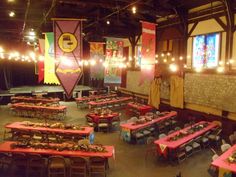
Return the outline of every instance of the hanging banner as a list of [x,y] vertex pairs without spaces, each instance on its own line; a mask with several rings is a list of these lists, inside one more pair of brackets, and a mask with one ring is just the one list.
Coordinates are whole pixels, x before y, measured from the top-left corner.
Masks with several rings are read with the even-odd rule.
[[[38,83],[42,82],[44,78],[44,60],[39,60],[38,63]],[[40,55],[44,56],[45,52],[45,39],[39,39],[39,51]]]
[[142,56],[141,65],[141,74],[140,81],[139,85],[142,85],[144,82],[145,81],[151,82],[154,78],[155,64],[155,58],[156,34],[156,24],[151,23],[147,22],[142,22],[142,45],[141,52]]
[[106,41],[106,53],[105,66],[105,70],[104,83],[120,84],[121,82],[121,66],[125,59],[123,57],[123,41],[121,40],[113,39],[111,38],[107,38]]
[[74,89],[82,75],[82,69],[79,64],[79,62],[81,59],[82,44],[81,41],[81,31],[82,27],[81,24],[81,20],[73,19],[54,19],[54,25],[55,47],[56,60],[59,62],[58,63],[56,67],[56,74],[66,94],[67,98],[70,98],[72,94]]
[[45,33],[45,48],[44,71],[44,83],[47,84],[58,84],[59,86],[59,82],[55,74],[55,65],[54,48],[54,34],[51,32],[47,33]]
[[92,80],[95,79],[100,80],[104,79],[104,68],[103,64],[104,60],[104,52],[103,47],[104,43],[98,42],[90,42],[90,58],[96,62],[96,64],[95,65],[90,67],[90,77]]

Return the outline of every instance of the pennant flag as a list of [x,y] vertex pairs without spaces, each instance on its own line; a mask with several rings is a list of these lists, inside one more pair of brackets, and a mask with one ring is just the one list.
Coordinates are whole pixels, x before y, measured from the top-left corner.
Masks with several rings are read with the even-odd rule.
[[219,168],[219,175],[217,176],[222,177],[232,177],[232,172],[223,168]]
[[162,153],[164,153],[167,146],[168,145],[161,144],[159,145]]
[[144,80],[151,82],[152,81],[154,77],[155,63],[155,58],[156,34],[156,25],[152,23],[146,22],[142,22],[142,47],[141,52],[142,56],[141,65],[141,75],[139,85],[142,85],[144,82]]
[[121,68],[118,67],[123,63],[124,60],[123,55],[123,41],[121,40],[114,39],[110,38],[107,38],[106,43],[106,55],[105,66],[105,70],[104,83],[108,83],[119,84],[121,83]]
[[58,65],[56,67],[56,74],[66,94],[67,98],[70,98],[72,94],[74,89],[82,75],[82,69],[79,64],[79,60],[81,59],[81,51],[82,47],[81,38],[81,28],[82,30],[81,22],[80,20],[68,19],[55,19],[54,22],[55,47],[56,60],[58,61]]
[[104,43],[94,42],[90,42],[90,58],[96,62],[96,65],[90,67],[90,77],[91,79],[95,79],[102,80],[104,77],[104,69],[103,65],[104,59],[104,52],[103,47]]
[[[38,83],[42,82],[44,78],[44,60],[39,60],[38,63]],[[39,51],[40,55],[43,55],[44,57],[45,51],[45,39],[39,39]]]
[[44,66],[44,83],[47,84],[59,84],[59,82],[55,74],[55,64],[54,47],[54,34],[51,32],[47,33],[45,33],[45,49]]

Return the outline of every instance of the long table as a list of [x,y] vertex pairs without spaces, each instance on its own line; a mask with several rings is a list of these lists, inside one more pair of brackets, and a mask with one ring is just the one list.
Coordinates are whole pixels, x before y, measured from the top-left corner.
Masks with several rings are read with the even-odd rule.
[[169,112],[168,112],[164,115],[156,118],[151,121],[145,122],[147,123],[139,124],[135,124],[134,122],[121,124],[120,127],[121,127],[121,131],[122,139],[125,141],[130,142],[132,139],[131,134],[132,136],[132,131],[136,131],[142,129],[144,129],[148,127],[157,123],[159,123],[163,121],[165,121],[177,115],[177,112],[173,111]]
[[14,123],[7,124],[6,123],[5,128],[13,130],[19,130],[34,131],[38,131],[48,133],[48,132],[62,134],[79,135],[89,136],[92,132],[93,134],[93,129],[94,128],[85,126],[86,127],[80,127],[83,129],[79,130],[65,129],[54,128],[38,127],[28,126],[24,125],[24,122],[12,122]]
[[118,95],[116,94],[107,94],[103,95],[94,95],[86,97],[75,98],[77,106],[77,107],[84,108],[82,107],[87,107],[88,105],[87,103],[91,101],[95,101],[100,99],[111,98],[115,97]]
[[97,124],[98,122],[99,124],[99,119],[108,119],[110,121],[115,117],[119,116],[119,113],[115,112],[109,114],[99,115],[94,113],[90,113],[86,115],[86,117],[90,117],[93,121],[93,122]]
[[130,103],[127,104],[126,112],[127,114],[132,113],[138,114],[139,115],[143,115],[148,112],[150,112],[153,108],[152,106],[146,105],[143,104],[130,102]]
[[65,117],[67,108],[68,107],[60,105],[58,106],[46,106],[30,104],[20,103],[14,103],[16,104],[12,104],[11,107],[15,111],[17,115],[21,116],[30,117],[39,117],[61,119]]
[[13,96],[15,97],[11,97],[11,101],[14,102],[30,102],[35,103],[39,102],[46,103],[56,103],[58,104],[60,100],[59,98],[54,98],[38,97],[34,97],[18,96]]
[[227,159],[229,157],[235,152],[236,152],[236,144],[233,146],[225,152],[210,164],[212,165],[219,168],[219,172],[221,169],[226,170],[232,172],[235,176],[236,174],[236,163],[229,163]]
[[130,97],[117,97],[115,98],[107,99],[95,101],[92,101],[88,102],[89,108],[91,108],[105,106],[117,104],[122,104],[124,105],[128,103],[128,101],[130,101],[134,98]]
[[174,141],[170,141],[170,138],[175,136],[181,133],[181,132],[185,132],[192,127],[197,125],[206,123],[206,121],[201,121],[191,126],[189,126],[185,128],[175,132],[165,137],[155,141],[154,143],[157,145],[157,149],[158,153],[164,156],[165,157],[167,157],[169,152],[175,150],[182,145],[200,136],[214,128],[218,126],[216,123],[212,122],[207,122],[209,123],[208,126],[192,134],[190,134],[184,137]]
[[75,100],[79,102],[82,101],[87,101],[88,102],[94,100],[108,98],[115,97],[118,95],[116,94],[108,94],[104,95],[94,95],[86,97],[75,98]]
[[106,150],[106,152],[94,152],[76,151],[71,151],[67,150],[61,151],[45,149],[24,148],[11,148],[11,145],[15,142],[6,141],[0,144],[0,152],[9,153],[20,153],[33,154],[50,155],[48,156],[57,155],[68,157],[72,156],[87,157],[91,157],[98,156],[108,158],[112,157],[114,154],[114,147],[112,146],[104,146]]

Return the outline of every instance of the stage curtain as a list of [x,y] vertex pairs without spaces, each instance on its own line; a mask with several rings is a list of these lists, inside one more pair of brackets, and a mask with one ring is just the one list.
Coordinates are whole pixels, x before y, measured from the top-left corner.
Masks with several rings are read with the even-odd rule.
[[150,87],[150,91],[149,95],[148,104],[158,109],[160,104],[160,88],[161,80],[159,77],[158,79],[154,79],[151,83]]
[[183,95],[184,97],[184,92],[183,88],[184,86],[184,82],[183,78],[175,75],[173,76],[171,76],[170,81],[170,105],[173,107],[179,108],[183,108],[184,104],[184,100]]

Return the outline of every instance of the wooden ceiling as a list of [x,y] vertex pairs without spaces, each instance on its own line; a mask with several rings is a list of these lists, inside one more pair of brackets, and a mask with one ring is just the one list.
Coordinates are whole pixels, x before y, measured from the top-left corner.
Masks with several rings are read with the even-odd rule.
[[[140,20],[147,21],[160,24],[158,26],[168,25],[179,20],[181,24],[181,17],[187,14],[194,17],[200,14],[198,11],[192,14],[188,14],[188,10],[194,8],[211,3],[219,3],[220,8],[224,10],[223,1],[228,1],[233,5],[235,4],[234,0],[0,0],[0,40],[8,40],[23,41],[25,33],[32,28],[36,30],[40,38],[43,32],[53,31],[51,18],[61,17],[62,18],[74,18],[87,19],[83,23],[83,28],[84,38],[87,40],[96,40],[101,39],[102,36],[126,37],[142,33],[141,32]],[[15,17],[9,17],[8,13],[13,10],[15,13]],[[137,13],[133,15],[132,10],[133,5],[137,8]],[[209,14],[213,13],[213,5],[208,12],[204,12]],[[110,21],[110,25],[105,24],[108,19]]]

